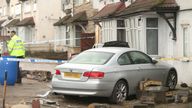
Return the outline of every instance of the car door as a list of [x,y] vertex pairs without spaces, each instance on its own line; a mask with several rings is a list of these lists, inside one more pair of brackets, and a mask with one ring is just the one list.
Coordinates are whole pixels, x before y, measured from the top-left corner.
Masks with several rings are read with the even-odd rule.
[[160,80],[162,81],[164,77],[165,72],[157,65],[153,63],[151,58],[147,55],[139,51],[133,51],[129,52],[129,54],[130,58],[134,64],[138,64],[140,69],[141,69],[140,72],[141,73],[137,76],[144,78],[143,79]]
[[137,76],[141,73],[140,70],[139,65],[137,64],[133,64],[128,54],[128,52],[125,53],[120,56],[119,57],[117,60],[118,65],[119,63],[118,70],[119,74],[121,74],[121,78],[126,78],[127,82],[128,80],[129,88],[129,92],[130,94],[134,94],[137,88],[136,87],[138,86],[138,82],[142,80],[142,77],[141,76]]

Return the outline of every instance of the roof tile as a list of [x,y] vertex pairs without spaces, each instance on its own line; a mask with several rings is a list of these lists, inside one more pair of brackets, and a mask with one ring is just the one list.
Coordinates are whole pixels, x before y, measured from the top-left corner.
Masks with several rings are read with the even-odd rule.
[[107,17],[114,14],[119,11],[123,10],[125,8],[125,4],[121,2],[119,2],[115,3],[109,4],[104,7],[94,16],[93,17],[92,19],[98,19],[102,18]]
[[165,8],[174,9],[176,8],[177,10],[178,6],[175,0],[137,0],[121,12],[117,13],[116,16],[128,15],[140,12],[153,11],[153,9],[160,8]]

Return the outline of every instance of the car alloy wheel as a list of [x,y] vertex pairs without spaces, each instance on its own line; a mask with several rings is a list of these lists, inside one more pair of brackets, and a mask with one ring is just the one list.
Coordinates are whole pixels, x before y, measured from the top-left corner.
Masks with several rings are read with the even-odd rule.
[[167,84],[166,82],[167,88],[168,86],[170,90],[176,89],[175,88],[177,84],[177,73],[174,71],[170,71],[167,78]]
[[127,94],[128,90],[127,87],[128,89],[126,82],[122,80],[121,80],[117,82],[112,93],[111,98],[110,96],[110,101],[113,103],[121,103],[126,100],[127,96],[128,92]]

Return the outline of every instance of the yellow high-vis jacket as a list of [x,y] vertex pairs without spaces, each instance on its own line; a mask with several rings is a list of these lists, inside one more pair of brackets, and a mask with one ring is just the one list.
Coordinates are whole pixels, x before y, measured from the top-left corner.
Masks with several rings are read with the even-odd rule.
[[8,49],[10,56],[17,56],[15,57],[21,56],[25,57],[25,50],[24,43],[20,37],[16,35],[15,35],[10,39],[12,40],[8,41],[8,45],[7,43]]

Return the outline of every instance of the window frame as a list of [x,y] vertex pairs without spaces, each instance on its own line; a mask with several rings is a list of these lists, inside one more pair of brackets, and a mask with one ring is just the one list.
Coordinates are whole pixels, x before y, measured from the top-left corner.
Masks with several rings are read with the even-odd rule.
[[130,59],[132,62],[132,64],[138,64],[138,63],[134,63],[134,62],[130,54],[132,52],[137,52],[142,54],[148,58],[150,59],[150,63],[139,63],[140,64],[152,64],[153,62],[152,58],[148,55],[140,51],[129,51],[128,54],[130,58]]
[[[127,53],[129,52],[126,52],[122,54],[118,57],[117,61],[117,65],[118,63],[120,66],[129,65],[133,64],[133,61],[131,59],[129,54]],[[128,57],[130,61],[130,64],[120,64],[118,61],[120,58],[121,57],[124,55],[125,53]]]
[[[114,57],[115,53],[110,52],[96,51],[87,51],[80,53],[80,54],[68,61],[68,63],[77,64],[83,64],[96,65],[105,65],[106,64]],[[81,54],[86,53],[91,53],[89,52],[100,53],[106,53],[111,54],[109,58],[104,62],[100,64],[96,64],[86,63],[74,63],[75,59],[77,59],[78,56],[81,56]]]
[[[146,17],[145,21],[146,19],[146,26],[145,24],[146,30],[145,29],[146,33],[146,53],[149,54],[149,53],[148,50],[148,38],[149,38],[147,34],[147,31],[150,30],[157,30],[157,54],[150,54],[151,55],[158,55],[159,53],[159,18],[157,17]],[[148,24],[148,19],[157,19],[157,26],[155,27],[149,27]]]
[[190,43],[191,39],[190,38],[190,27],[187,23],[186,25],[182,25],[182,29],[183,41],[183,49],[182,54],[183,52],[183,57],[189,57],[191,55],[190,48],[191,48]]

